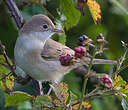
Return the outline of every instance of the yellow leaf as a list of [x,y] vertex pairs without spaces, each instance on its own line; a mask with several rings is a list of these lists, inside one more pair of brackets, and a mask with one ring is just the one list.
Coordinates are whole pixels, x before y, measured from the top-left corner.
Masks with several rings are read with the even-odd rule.
[[[91,105],[87,102],[83,101],[82,104],[82,108],[87,110],[91,110]],[[75,106],[74,104],[72,108],[75,110],[77,110],[79,106],[79,104],[75,104]]]
[[122,78],[120,75],[115,75],[115,80],[113,84],[115,88],[120,87],[122,87],[126,85],[127,84]]
[[100,5],[95,1],[97,0],[88,0],[87,4],[92,16],[95,23],[95,24],[99,24],[101,21],[101,12]]
[[62,103],[65,104],[66,104],[67,101],[69,96],[68,89],[68,85],[65,83],[54,84],[56,83],[52,84],[55,88],[56,90],[56,95],[60,100],[61,98],[61,101],[57,100],[53,100],[57,103],[61,103],[62,105]]

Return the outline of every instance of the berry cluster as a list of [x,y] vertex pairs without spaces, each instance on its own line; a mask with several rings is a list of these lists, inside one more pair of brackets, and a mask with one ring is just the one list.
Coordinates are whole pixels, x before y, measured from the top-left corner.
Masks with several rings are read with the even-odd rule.
[[[59,62],[60,60],[61,65],[66,66],[67,66],[71,65],[73,60],[71,59],[76,58],[83,58],[81,57],[85,56],[86,50],[83,46],[79,46],[79,47],[74,48],[75,54],[76,55],[72,56],[69,54],[64,54],[59,57]],[[82,35],[78,40],[80,45],[83,45],[83,42],[88,40],[88,37],[84,35]]]
[[81,58],[85,55],[86,51],[86,49],[84,47],[80,46],[75,48],[74,47],[75,55],[76,58]]
[[84,41],[88,40],[88,37],[85,35],[81,35],[83,36],[80,36],[77,43],[79,44],[77,45],[83,46],[84,42]]
[[111,78],[107,75],[104,75],[101,79],[101,80],[103,83],[104,84],[109,85],[107,86],[112,86],[112,82]]
[[72,64],[72,56],[69,54],[64,54],[59,57],[59,62],[60,60],[61,65],[66,66],[68,66]]

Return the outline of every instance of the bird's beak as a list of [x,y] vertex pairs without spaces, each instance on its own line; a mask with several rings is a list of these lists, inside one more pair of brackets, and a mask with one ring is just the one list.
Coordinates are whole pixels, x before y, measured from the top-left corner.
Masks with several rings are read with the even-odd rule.
[[51,31],[53,32],[60,33],[64,33],[64,31],[56,28],[55,28]]

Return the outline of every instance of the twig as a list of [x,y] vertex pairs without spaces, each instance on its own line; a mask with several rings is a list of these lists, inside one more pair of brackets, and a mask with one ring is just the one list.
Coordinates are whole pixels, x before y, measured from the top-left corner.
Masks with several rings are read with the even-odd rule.
[[126,68],[128,67],[128,64],[127,64],[123,66],[117,71],[116,70],[116,74],[120,73],[122,71]]
[[2,78],[1,77],[0,81],[4,79],[10,75],[11,75],[12,72],[10,72]]
[[[100,92],[92,92],[88,94],[86,96],[85,95],[83,99],[85,101],[89,99],[90,100],[90,99],[93,99],[98,97],[106,97],[107,96],[115,95],[115,93],[118,91],[112,89],[112,90],[109,89],[109,90],[104,90]],[[80,100],[77,101],[76,103],[72,104],[73,107],[75,105],[80,103]],[[111,92],[110,94],[106,94],[106,93]],[[112,92],[111,91],[112,91]]]
[[[88,79],[88,77],[85,77],[84,84],[83,85],[82,94],[80,99],[80,103],[78,109],[79,110],[81,109],[82,102],[84,97],[84,94],[85,92]],[[87,69],[87,76],[89,74],[93,64],[93,59],[95,58],[97,47],[95,45],[94,50],[94,51],[90,61],[90,63]]]
[[119,64],[117,68],[117,72],[121,67],[122,66],[124,59],[125,61],[126,54],[128,53],[128,49],[127,48],[124,54],[121,59],[121,61],[119,61]]
[[4,0],[5,4],[8,6],[8,10],[9,9],[11,14],[15,21],[18,28],[20,29],[22,27],[23,23],[24,23],[23,18],[19,10],[16,5],[16,3],[12,0]]
[[12,64],[10,63],[5,50],[5,46],[3,45],[1,41],[0,42],[1,51],[4,57],[5,61],[8,65],[10,69],[14,76],[17,76],[15,72],[14,71],[14,65],[10,65]]

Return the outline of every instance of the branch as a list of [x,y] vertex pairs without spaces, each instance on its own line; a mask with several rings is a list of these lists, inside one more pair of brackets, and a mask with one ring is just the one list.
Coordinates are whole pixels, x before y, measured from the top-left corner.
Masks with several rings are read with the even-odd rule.
[[[84,94],[86,89],[88,78],[89,77],[85,77],[83,86],[82,90],[82,94],[80,99],[80,103],[78,109],[79,110],[81,109],[81,106],[84,98]],[[87,74],[85,75],[89,75],[89,74],[93,65],[93,61],[95,57],[97,48],[95,45],[93,54],[90,60],[90,63],[87,69]]]
[[[90,100],[91,99],[103,97],[115,95],[115,94],[119,92],[113,89],[111,90],[112,89],[108,90],[104,90],[100,92],[98,92],[90,93],[85,96],[84,95],[83,101],[87,101],[89,99]],[[80,103],[80,101],[79,99],[76,103],[72,104],[72,106],[73,106]],[[107,95],[107,93],[108,93],[108,94]]]
[[4,1],[8,8],[11,14],[15,21],[18,28],[20,29],[22,27],[23,23],[24,23],[23,18],[19,10],[16,5],[16,3],[12,0],[4,0]]

